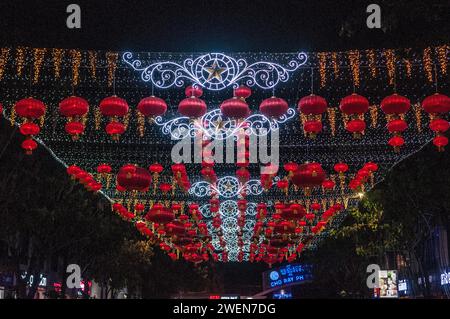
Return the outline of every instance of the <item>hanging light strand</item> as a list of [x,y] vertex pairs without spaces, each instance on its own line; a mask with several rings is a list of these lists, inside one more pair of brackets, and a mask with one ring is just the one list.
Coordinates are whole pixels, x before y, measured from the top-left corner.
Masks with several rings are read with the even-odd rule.
[[376,78],[377,74],[376,61],[376,57],[375,50],[371,49],[366,51],[367,58],[370,72],[372,78]]
[[33,51],[33,72],[34,70],[33,77],[33,84],[37,83],[39,79],[41,68],[44,58],[46,50],[45,48],[35,48]]
[[17,76],[22,76],[24,66],[25,62],[25,58],[26,50],[24,47],[18,47],[16,50],[15,56],[16,72]]
[[396,59],[394,50],[390,49],[384,51],[384,54],[386,61],[387,72],[390,86],[395,84],[395,79],[396,71],[395,69]]
[[2,48],[0,54],[0,81],[2,80],[7,62],[8,61],[10,49],[8,48]]
[[325,86],[326,84],[326,62],[327,54],[323,52],[319,52],[321,53],[317,53],[317,55],[319,63],[319,68],[320,82],[320,86],[321,88]]
[[334,76],[336,80],[339,76],[339,64],[338,59],[337,52],[332,52],[331,55],[331,59],[332,61]]
[[428,47],[424,49],[423,54],[423,64],[424,70],[426,74],[427,79],[431,84],[433,81],[433,70],[431,53],[431,49],[432,48]]
[[79,84],[79,71],[81,63],[81,52],[78,50],[71,50],[70,52],[72,60],[72,82],[73,86],[75,86]]
[[52,55],[54,70],[54,75],[56,79],[59,79],[60,77],[61,67],[64,51],[63,49],[58,49],[56,48],[52,50]]
[[117,66],[118,53],[114,52],[107,52],[106,54],[108,70],[108,85],[110,88],[113,84],[115,76],[115,73]]
[[447,63],[448,65],[447,55],[448,45],[443,45],[436,48],[436,52],[439,65],[441,74],[444,75],[448,74],[447,73]]
[[348,57],[350,64],[352,74],[353,78],[353,82],[355,87],[359,87],[360,83],[360,54],[358,50],[353,50],[348,52]]

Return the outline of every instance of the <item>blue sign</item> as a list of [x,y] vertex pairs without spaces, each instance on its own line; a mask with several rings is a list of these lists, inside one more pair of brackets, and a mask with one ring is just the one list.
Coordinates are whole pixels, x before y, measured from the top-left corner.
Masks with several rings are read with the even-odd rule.
[[286,291],[288,290],[281,289],[281,290],[276,292],[272,294],[273,299],[292,299],[293,297],[291,291]]
[[263,286],[265,290],[301,282],[312,279],[311,269],[311,265],[292,264],[288,264],[288,265],[268,271],[263,274]]

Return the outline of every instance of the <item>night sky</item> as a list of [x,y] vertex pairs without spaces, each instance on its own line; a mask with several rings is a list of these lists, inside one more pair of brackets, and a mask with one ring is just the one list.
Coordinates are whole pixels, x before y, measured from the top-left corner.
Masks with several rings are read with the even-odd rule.
[[[422,46],[447,41],[450,33],[450,1],[418,1],[414,0],[376,1],[382,8],[382,18],[387,31],[366,28],[366,5],[374,1],[310,1],[290,0],[270,1],[266,0],[238,1],[209,0],[195,1],[154,0],[148,1],[126,0],[70,0],[36,0],[32,1],[18,0],[3,0],[0,4],[0,46],[10,46],[25,45],[29,46],[116,50],[167,51],[264,51],[281,52],[305,50],[338,50],[342,49]],[[82,30],[71,30],[66,27],[66,6],[71,3],[80,4],[82,13]]]

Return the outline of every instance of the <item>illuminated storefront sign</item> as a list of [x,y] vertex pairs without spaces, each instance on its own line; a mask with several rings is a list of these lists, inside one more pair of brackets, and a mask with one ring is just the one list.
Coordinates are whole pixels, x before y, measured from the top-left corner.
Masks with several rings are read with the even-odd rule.
[[273,299],[292,299],[293,297],[292,293],[290,291],[283,289],[280,290],[280,291],[273,293]]
[[379,282],[379,287],[374,289],[374,298],[398,298],[397,274],[397,270],[381,270],[378,272]]
[[441,285],[446,285],[450,284],[450,272],[445,272],[441,274]]
[[290,264],[283,267],[273,269],[269,271],[263,273],[263,286],[265,290],[268,289],[274,288],[310,280],[312,279],[311,270],[311,265]]

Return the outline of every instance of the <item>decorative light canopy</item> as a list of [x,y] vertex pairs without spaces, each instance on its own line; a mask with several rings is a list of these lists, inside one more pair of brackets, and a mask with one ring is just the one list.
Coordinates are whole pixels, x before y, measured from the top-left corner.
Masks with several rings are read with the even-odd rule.
[[[79,50],[61,51],[56,60],[44,54],[42,63],[36,64],[28,52],[36,49],[20,49],[21,62],[8,60],[1,80],[0,100],[3,114],[25,137],[22,146],[29,155],[40,143],[65,166],[70,177],[90,192],[97,192],[111,201],[113,211],[160,247],[174,260],[180,257],[195,263],[211,259],[218,261],[244,261],[274,263],[294,260],[306,249],[313,249],[345,217],[346,209],[357,204],[360,194],[374,186],[394,164],[412,154],[431,141],[442,152],[448,143],[449,115],[450,110],[448,74],[436,69],[435,81],[429,77],[429,62],[425,66],[422,52],[410,50],[408,55],[391,49],[390,71],[381,67],[385,54],[384,50],[297,54],[210,53],[197,55],[162,53],[100,53],[94,55]],[[202,151],[203,159],[190,163],[174,163],[171,156],[174,145],[185,138]],[[272,138],[277,132],[279,156],[269,163],[254,154],[252,136]],[[233,163],[214,162],[219,150],[210,148],[213,142],[232,138]],[[39,76],[30,84],[28,70],[40,68]],[[277,147],[260,143],[267,158]],[[402,63],[407,58],[411,69],[406,69]],[[395,89],[390,82],[393,71],[395,75]],[[394,60],[401,54],[406,57],[402,60]],[[325,81],[333,73],[333,81]],[[297,115],[300,121],[292,120]]]

